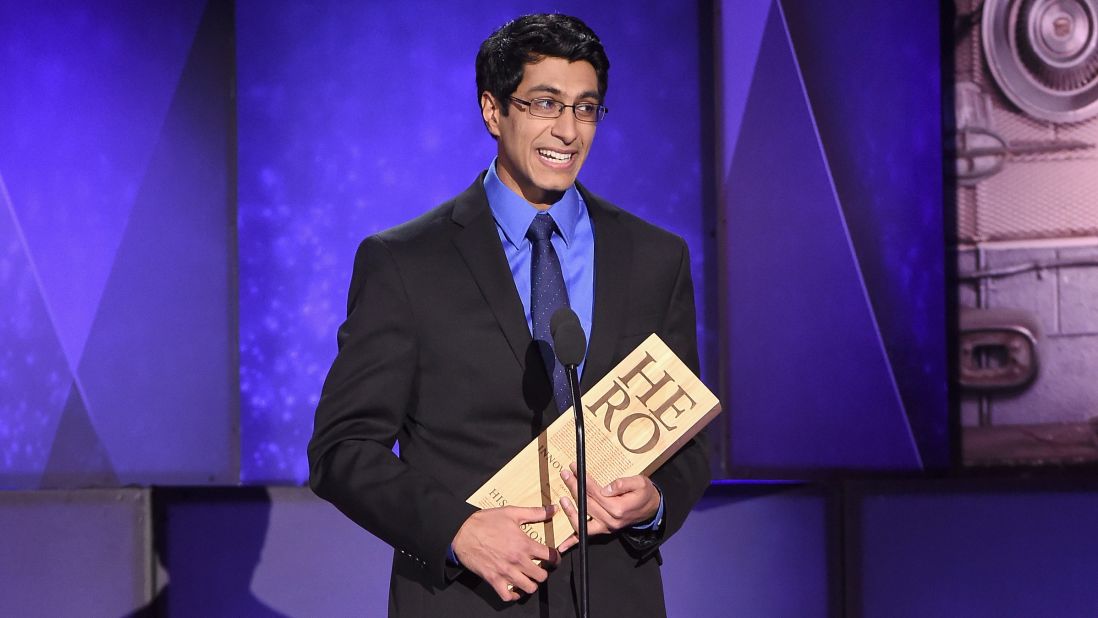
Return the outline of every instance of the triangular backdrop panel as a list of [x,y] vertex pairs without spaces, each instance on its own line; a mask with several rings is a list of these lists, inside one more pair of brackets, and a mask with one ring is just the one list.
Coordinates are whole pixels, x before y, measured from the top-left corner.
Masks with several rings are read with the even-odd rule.
[[879,334],[806,98],[780,10],[770,11],[733,159],[725,184],[730,359],[729,378],[732,472],[747,470],[788,474],[824,469],[916,470],[921,465]]
[[235,290],[232,284],[234,219],[230,181],[232,108],[231,101],[232,20],[230,3],[211,3],[202,19],[146,173],[139,186],[130,218],[108,279],[79,370],[85,389],[91,421],[105,444],[121,483],[201,484],[237,482],[239,444],[237,410]]
[[71,366],[77,365],[143,174],[169,104],[205,1],[116,5],[68,1],[44,8],[36,3],[10,3],[6,21],[20,24],[18,44],[0,45],[0,66],[4,66],[5,96],[0,97],[0,118],[19,118],[0,127],[0,163],[53,319]]
[[738,137],[744,110],[764,31],[773,0],[744,0],[729,4],[721,10],[720,62],[721,70],[721,119],[723,127],[723,152],[722,170],[729,170]]
[[42,296],[40,288],[6,192],[2,173],[0,173],[0,342],[4,342],[0,350],[0,489],[31,489],[36,487],[48,459],[52,442],[73,378]]
[[85,403],[75,384],[71,389],[61,420],[57,428],[48,463],[40,481],[41,487],[62,488],[109,487],[118,486],[118,479],[114,471],[110,458],[89,419]]
[[846,2],[842,0],[817,0],[782,3],[801,73],[860,266],[912,429],[926,467],[943,468],[950,462],[946,352],[945,268],[942,169],[939,5],[931,2]]

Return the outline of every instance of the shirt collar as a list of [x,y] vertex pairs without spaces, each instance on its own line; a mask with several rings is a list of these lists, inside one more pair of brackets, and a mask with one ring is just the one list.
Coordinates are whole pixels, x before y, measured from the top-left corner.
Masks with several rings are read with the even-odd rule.
[[540,211],[503,183],[496,173],[496,162],[494,158],[484,178],[483,184],[493,216],[509,242],[518,249],[525,238],[527,231],[535,216],[541,212],[548,212],[552,217],[565,243],[569,245],[574,235],[575,229],[584,209],[583,200],[574,184],[566,190],[561,199],[545,211]]

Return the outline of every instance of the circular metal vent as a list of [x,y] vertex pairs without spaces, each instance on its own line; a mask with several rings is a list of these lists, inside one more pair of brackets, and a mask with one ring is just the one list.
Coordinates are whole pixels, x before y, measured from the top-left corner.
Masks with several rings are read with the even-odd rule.
[[985,54],[993,77],[1006,96],[1023,111],[1035,117],[1056,122],[1073,122],[1087,119],[1098,113],[1098,0],[986,0],[983,10],[982,37]]

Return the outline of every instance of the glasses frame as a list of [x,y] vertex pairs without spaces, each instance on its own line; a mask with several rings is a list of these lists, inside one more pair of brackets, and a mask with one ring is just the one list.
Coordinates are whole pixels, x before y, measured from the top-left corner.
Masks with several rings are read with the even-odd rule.
[[[552,119],[559,118],[564,112],[564,108],[571,108],[574,117],[576,121],[591,124],[597,124],[603,120],[608,112],[608,108],[600,103],[595,103],[596,107],[596,118],[593,120],[586,120],[579,118],[576,114],[576,105],[590,105],[590,102],[582,102],[569,105],[556,100],[550,97],[540,97],[532,99],[528,101],[512,95],[509,97],[510,101],[525,106],[527,113],[534,117],[539,118]],[[556,115],[550,116],[537,115],[533,111],[533,102],[538,100],[551,101],[556,105],[557,111]]]

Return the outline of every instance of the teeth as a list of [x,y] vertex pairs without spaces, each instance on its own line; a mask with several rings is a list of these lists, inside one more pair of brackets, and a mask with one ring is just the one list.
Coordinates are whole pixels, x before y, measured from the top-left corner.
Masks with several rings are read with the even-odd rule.
[[538,149],[539,154],[544,157],[555,161],[562,162],[568,161],[574,156],[570,153],[568,154],[558,153],[550,150],[542,149]]

